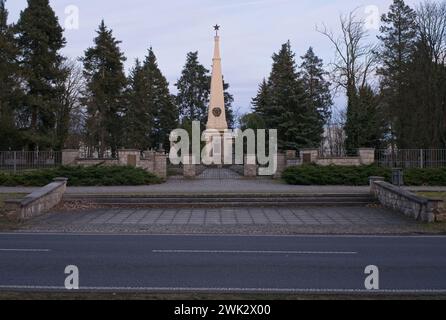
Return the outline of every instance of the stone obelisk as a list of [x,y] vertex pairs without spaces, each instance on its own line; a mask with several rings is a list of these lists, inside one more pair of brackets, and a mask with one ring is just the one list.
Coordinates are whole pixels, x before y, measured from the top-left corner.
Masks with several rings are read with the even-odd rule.
[[214,28],[216,32],[215,38],[214,54],[213,58],[212,73],[211,83],[210,98],[210,102],[208,114],[207,130],[217,130],[222,133],[229,128],[228,127],[226,116],[224,96],[224,88],[223,81],[221,60],[220,51],[220,38],[218,34],[220,27],[217,24]]

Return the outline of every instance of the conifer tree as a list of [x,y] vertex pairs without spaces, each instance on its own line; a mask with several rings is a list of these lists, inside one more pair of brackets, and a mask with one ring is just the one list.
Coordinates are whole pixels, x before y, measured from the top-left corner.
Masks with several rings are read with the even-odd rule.
[[48,0],[28,0],[28,7],[22,12],[15,28],[17,35],[17,41],[19,49],[22,83],[26,98],[21,108],[21,122],[30,148],[49,148],[55,146],[55,135],[56,111],[60,106],[60,97],[63,92],[63,84],[66,77],[66,73],[63,67],[64,58],[59,52],[65,45],[65,39],[63,35],[63,30]]
[[125,145],[128,148],[134,148],[143,151],[148,149],[153,146],[154,114],[154,107],[152,101],[150,84],[148,83],[144,67],[140,61],[136,60],[135,65],[132,70],[128,80],[129,86],[128,90],[126,94],[127,98],[127,106],[125,116],[125,136],[126,140]]
[[308,97],[309,108],[317,112],[319,119],[319,123],[315,125],[315,131],[323,131],[323,126],[327,123],[331,116],[331,107],[333,104],[330,88],[331,84],[326,79],[327,73],[323,67],[323,61],[317,56],[315,54],[312,47],[310,47],[306,54],[302,58],[303,62],[300,66],[299,74]]
[[156,149],[162,146],[165,150],[168,150],[170,143],[169,138],[171,131],[177,128],[179,115],[177,107],[174,100],[174,96],[171,95],[169,91],[169,84],[167,80],[163,75],[158,66],[157,59],[152,48],[150,48],[143,66],[148,93],[150,108],[154,113],[154,118],[153,145]]
[[223,80],[224,94],[225,105],[226,119],[228,124],[228,128],[234,128],[235,124],[235,117],[233,108],[232,103],[234,102],[234,98],[232,94],[229,91],[230,86],[229,83],[228,83]]
[[117,149],[123,145],[122,139],[123,129],[124,96],[127,80],[124,72],[124,68],[123,64],[126,59],[121,51],[119,47],[120,41],[116,40],[113,34],[112,30],[108,29],[103,20],[97,31],[97,35],[94,41],[94,46],[87,49],[82,60],[84,67],[84,74],[87,83],[83,101],[87,108],[87,140],[89,145],[93,150],[98,151],[100,156],[104,156],[105,152],[109,149],[116,156]]
[[266,79],[263,79],[262,83],[259,86],[257,96],[252,99],[253,111],[254,113],[263,118],[266,119],[266,114],[268,106],[270,106],[269,97],[269,88],[268,83]]
[[18,100],[20,97],[20,89],[18,79],[18,63],[17,65],[18,53],[17,47],[15,44],[12,28],[8,23],[8,12],[5,5],[6,0],[0,0],[0,150],[7,150],[10,148],[18,148],[19,137],[15,125],[14,112],[17,107]]
[[[211,76],[209,70],[199,63],[198,58],[198,52],[191,52],[187,54],[186,64],[183,69],[182,74],[176,85],[178,89],[178,93],[176,97],[176,102],[180,112],[181,121],[185,127],[189,127],[192,121],[200,121],[202,129],[206,128],[208,117],[208,111],[210,95]],[[230,85],[224,81],[224,92],[226,116],[229,128],[234,127],[234,116],[232,106],[234,99],[229,90]]]
[[305,84],[299,77],[297,70],[295,59],[295,55],[292,50],[290,42],[283,44],[279,52],[273,55],[273,64],[271,73],[268,82],[263,82],[260,87],[257,97],[253,99],[254,110],[263,117],[265,124],[268,129],[278,129],[279,147],[283,149],[297,149],[309,147],[319,147],[321,139],[320,125],[317,111],[308,103],[309,99],[305,89]]
[[387,106],[387,114],[390,120],[393,138],[399,145],[405,145],[407,141],[406,135],[410,125],[407,120],[409,115],[407,108],[409,95],[405,87],[406,86],[409,69],[417,38],[416,13],[402,0],[394,0],[388,13],[382,16],[382,26],[380,29],[381,35],[378,37],[381,42],[381,47],[378,54],[381,66],[377,71],[381,76],[381,89],[385,105]]
[[209,70],[199,63],[198,58],[198,52],[191,52],[187,54],[186,63],[182,71],[182,75],[176,84],[178,91],[176,98],[176,102],[178,106],[182,122],[200,121],[204,129],[207,121],[207,114],[210,90]]

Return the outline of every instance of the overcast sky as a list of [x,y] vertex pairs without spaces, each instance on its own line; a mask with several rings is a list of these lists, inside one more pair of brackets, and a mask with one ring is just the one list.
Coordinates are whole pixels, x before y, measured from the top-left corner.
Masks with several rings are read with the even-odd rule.
[[[388,10],[391,0],[254,0],[109,0],[50,0],[51,4],[59,18],[62,26],[71,21],[66,11],[72,4],[79,9],[79,29],[65,30],[65,36],[68,42],[63,54],[73,58],[81,56],[86,48],[92,45],[92,41],[101,19],[105,20],[106,24],[113,29],[116,38],[122,41],[121,47],[128,59],[126,63],[126,72],[130,68],[136,58],[143,58],[149,46],[153,46],[161,69],[170,82],[172,92],[175,92],[174,85],[180,74],[187,52],[198,50],[201,63],[210,69],[213,49],[213,34],[212,26],[217,23],[221,25],[223,70],[226,80],[231,86],[231,91],[235,99],[234,106],[244,112],[249,111],[251,99],[256,93],[259,84],[263,78],[268,76],[271,66],[271,57],[289,38],[295,51],[300,57],[311,45],[326,64],[333,60],[334,52],[327,40],[316,31],[316,26],[324,23],[334,30],[338,30],[339,14],[348,12],[358,7],[363,16],[371,17],[373,11],[366,13],[366,7],[375,6],[381,14]],[[7,0],[7,7],[10,12],[10,21],[16,21],[20,13],[26,6],[26,0]],[[371,30],[370,40],[375,39],[377,31]],[[342,107],[343,99],[338,97],[337,104]],[[411,6],[419,1],[406,0]]]

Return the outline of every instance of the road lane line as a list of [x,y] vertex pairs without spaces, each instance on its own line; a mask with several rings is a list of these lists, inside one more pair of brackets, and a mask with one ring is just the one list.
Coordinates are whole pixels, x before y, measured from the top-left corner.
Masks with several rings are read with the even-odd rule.
[[0,247],[0,252],[37,252],[49,252],[52,250],[48,249],[1,249]]
[[189,253],[194,254],[280,254],[284,255],[288,254],[303,255],[355,255],[359,252],[346,252],[324,251],[253,251],[231,250],[153,250],[152,253],[165,254],[171,253],[178,254],[185,254]]

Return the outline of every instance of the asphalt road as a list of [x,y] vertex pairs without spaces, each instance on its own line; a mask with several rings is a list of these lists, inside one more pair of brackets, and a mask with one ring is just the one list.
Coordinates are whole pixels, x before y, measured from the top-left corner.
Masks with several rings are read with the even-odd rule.
[[367,266],[374,265],[380,269],[380,292],[395,293],[446,293],[446,237],[300,236],[183,236],[124,235],[25,234],[0,234],[0,290],[8,291],[15,290],[37,291],[42,290],[64,290],[65,268],[68,264],[78,266],[80,274],[80,289],[88,291],[160,291],[261,292],[282,293],[327,292],[352,293],[365,291],[364,281],[366,277],[364,271]]

